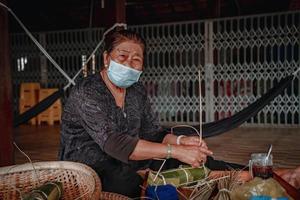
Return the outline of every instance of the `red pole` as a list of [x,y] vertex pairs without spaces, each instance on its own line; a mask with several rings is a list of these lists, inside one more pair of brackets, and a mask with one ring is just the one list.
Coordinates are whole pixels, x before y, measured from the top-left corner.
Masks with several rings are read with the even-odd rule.
[[[12,143],[13,139],[13,132],[12,123],[13,119],[12,110],[12,85],[11,81],[10,60],[9,54],[10,50],[9,38],[8,21],[8,14],[7,10],[0,6],[0,76],[1,74],[0,83],[0,166],[5,166],[14,164],[13,147]],[[0,0],[1,3],[7,5],[7,0]]]
[[109,28],[114,24],[118,22],[119,23],[126,23],[126,4],[125,0],[101,0],[101,8],[98,4],[98,7],[95,8],[95,17],[94,24],[96,27],[103,26],[107,28]]

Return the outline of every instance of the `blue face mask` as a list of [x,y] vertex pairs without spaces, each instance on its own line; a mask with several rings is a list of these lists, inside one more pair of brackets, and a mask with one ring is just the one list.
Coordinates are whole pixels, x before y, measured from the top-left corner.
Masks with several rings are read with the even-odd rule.
[[108,77],[112,83],[121,88],[127,88],[129,87],[138,81],[140,76],[142,73],[142,71],[137,70],[118,63],[113,61],[114,60],[110,60],[110,64],[108,70]]

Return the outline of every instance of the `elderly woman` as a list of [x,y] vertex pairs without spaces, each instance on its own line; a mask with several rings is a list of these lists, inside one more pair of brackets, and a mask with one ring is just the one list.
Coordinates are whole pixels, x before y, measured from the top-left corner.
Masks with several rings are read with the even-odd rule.
[[[140,197],[140,186],[143,181],[136,171],[143,169],[156,167],[152,159],[163,158],[174,158],[166,165],[176,167],[180,163],[186,163],[196,167],[204,163],[211,169],[242,168],[240,165],[213,160],[210,156],[212,152],[208,149],[204,141],[200,141],[199,136],[178,137],[174,135],[162,132],[157,119],[153,113],[143,85],[138,80],[144,69],[145,42],[138,34],[127,30],[112,32],[106,36],[103,57],[104,67],[100,73],[84,79],[73,88],[65,105],[62,117],[60,159],[80,162],[89,165],[98,173],[101,179],[103,190],[119,193],[132,197]],[[300,167],[295,170],[290,170],[280,174],[286,180],[295,186],[299,188]]]
[[173,158],[196,167],[207,161],[207,156],[212,154],[204,142],[200,140],[198,136],[180,137],[171,134],[163,133],[157,119],[152,110],[143,85],[138,81],[144,69],[145,42],[138,34],[127,30],[112,31],[106,36],[103,57],[104,67],[100,73],[84,79],[73,88],[65,105],[62,117],[60,159],[80,162],[89,165],[98,173],[101,179],[103,190],[118,193],[137,198],[140,194],[140,186],[143,180],[137,173],[138,170],[151,167],[151,159],[160,158]]

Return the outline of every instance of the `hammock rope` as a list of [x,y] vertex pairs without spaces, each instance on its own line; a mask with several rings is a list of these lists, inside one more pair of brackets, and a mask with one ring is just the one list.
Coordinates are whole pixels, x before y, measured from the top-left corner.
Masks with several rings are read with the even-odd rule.
[[[15,19],[19,24],[21,27],[33,42],[46,57],[55,67],[68,81],[67,85],[61,91],[61,89],[55,92],[25,112],[21,114],[14,119],[13,126],[16,127],[26,122],[32,118],[45,110],[49,107],[59,98],[63,95],[65,90],[72,85],[70,84],[75,85],[75,81],[78,76],[83,69],[83,67],[77,72],[75,76],[71,79],[67,74],[57,63],[44,48],[31,33],[17,16],[12,10],[4,4],[0,2],[0,6],[1,6],[7,10]],[[123,27],[127,30],[127,24],[123,23],[115,23],[112,27],[105,31],[100,42],[97,45],[88,58],[83,64],[84,67],[87,63],[88,63],[99,48],[102,44],[108,32],[112,30],[117,27]]]
[[[16,127],[22,124],[27,122],[29,120],[45,110],[53,104],[56,100],[62,96],[63,96],[65,90],[70,86],[72,82],[74,82],[78,75],[79,75],[83,68],[81,68],[73,78],[69,82],[64,88],[57,91],[50,95],[46,98],[28,110],[16,117],[13,124],[15,128]],[[113,30],[114,28],[122,26],[126,29],[127,25],[123,23],[117,23],[112,26],[112,27],[105,31],[103,35],[101,40],[91,54],[84,64],[83,66],[87,64],[95,53],[99,48],[103,42],[105,37],[109,31]]]
[[[15,19],[34,43],[40,50],[49,60],[64,77],[68,80],[68,83],[64,88],[65,91],[71,84],[74,85],[75,85],[75,80],[78,76],[82,70],[83,68],[80,69],[72,79],[67,75],[67,74],[57,63],[49,54],[44,48],[31,33],[22,22],[11,9],[4,4],[0,2],[0,6],[1,6],[7,10]],[[127,29],[127,24],[123,23],[115,23],[112,27],[105,31],[103,35],[101,40],[90,55],[88,59],[84,62],[83,66],[85,66],[90,60],[95,53],[99,48],[103,42],[106,34],[110,31],[112,30],[116,27],[125,27],[123,28]]]
[[0,6],[1,6],[7,9],[7,10],[16,20],[23,29],[25,32],[39,49],[49,60],[55,67],[68,81],[74,85],[75,85],[74,79],[73,81],[66,73],[49,54],[43,47],[30,32],[22,22],[15,14],[11,9],[2,3],[0,1]]
[[[127,28],[127,24],[121,23],[115,23],[112,27],[105,31],[100,42],[97,45],[93,51],[83,65],[84,66],[88,63],[95,53],[99,48],[103,42],[105,38],[106,34],[117,27],[121,27],[123,26],[126,30]],[[72,79],[74,81],[83,69],[83,66],[76,74]],[[64,91],[65,90],[70,86],[70,82],[64,87]]]

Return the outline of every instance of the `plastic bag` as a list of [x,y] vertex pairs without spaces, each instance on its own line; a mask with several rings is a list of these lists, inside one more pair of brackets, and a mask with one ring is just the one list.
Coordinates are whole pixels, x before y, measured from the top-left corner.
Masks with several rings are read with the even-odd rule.
[[266,179],[262,179],[258,177],[255,177],[254,179],[238,187],[234,190],[232,191],[230,195],[232,200],[248,200],[253,196],[258,196],[262,195],[269,196],[273,198],[288,197],[288,199],[292,200],[292,198],[288,196],[285,189],[275,180],[272,178]]

